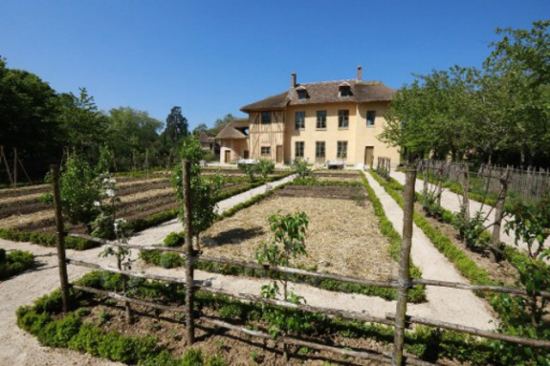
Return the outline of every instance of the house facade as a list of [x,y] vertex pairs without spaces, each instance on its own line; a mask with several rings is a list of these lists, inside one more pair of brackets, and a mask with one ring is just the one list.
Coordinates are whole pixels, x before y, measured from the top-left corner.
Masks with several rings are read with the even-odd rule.
[[323,165],[327,163],[354,166],[372,165],[377,156],[390,157],[393,165],[398,165],[400,155],[398,149],[387,145],[376,138],[383,130],[386,122],[384,117],[395,91],[379,82],[362,81],[362,69],[358,66],[356,79],[298,84],[296,74],[292,74],[289,90],[247,105],[240,109],[249,115],[247,119],[234,121],[226,126],[216,137],[220,144],[220,162],[229,163],[242,159],[269,159],[281,164],[288,164],[297,159],[303,159],[313,164]]

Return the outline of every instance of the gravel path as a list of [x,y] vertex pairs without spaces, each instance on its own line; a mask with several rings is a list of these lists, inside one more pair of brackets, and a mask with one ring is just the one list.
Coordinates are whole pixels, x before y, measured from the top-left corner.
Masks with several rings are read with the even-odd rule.
[[[42,266],[36,270],[27,272],[0,284],[0,295],[3,301],[0,306],[0,365],[116,365],[116,364],[70,351],[41,347],[33,336],[29,335],[17,327],[15,313],[17,307],[26,304],[58,287],[58,272],[56,266],[55,249],[42,247],[28,243],[18,243],[0,240],[0,247],[7,249],[17,249],[28,250],[36,254]],[[410,304],[408,314],[426,317],[486,329],[494,329],[493,318],[484,302],[469,291],[432,287],[427,289],[428,302],[423,304]],[[370,314],[384,317],[386,312],[395,312],[395,302],[362,295],[338,293],[328,291],[301,284],[292,284],[291,288],[306,299],[308,305],[366,312]],[[414,261],[422,270],[425,278],[462,282],[466,282],[456,271],[452,265],[435,249],[419,229],[415,227],[413,240],[412,257]],[[227,276],[200,271],[195,271],[195,278],[199,280],[209,280],[212,287],[236,293],[259,294],[261,286],[268,281],[251,278]],[[170,231],[181,230],[181,225],[176,220],[144,231],[133,237],[130,243],[146,245],[159,243]],[[387,214],[397,231],[401,231],[401,221],[402,211],[389,195],[368,175],[369,181],[382,203]],[[98,258],[101,247],[82,252],[67,250],[67,257],[114,266],[114,258]],[[220,212],[263,192],[268,188],[262,186],[219,203]],[[180,277],[185,277],[183,268],[170,270],[156,267],[143,267],[136,263],[134,270]],[[70,265],[68,269],[70,279],[76,279],[88,270]],[[279,185],[294,178],[292,176],[270,184],[272,186]]]
[[[444,188],[442,192],[441,203],[442,207],[453,212],[458,213],[460,212],[460,208],[461,196],[453,192],[446,188]],[[472,214],[482,209],[487,218],[486,223],[488,224],[494,222],[495,210],[489,205],[482,205],[480,202],[470,199],[470,212]],[[523,251],[527,251],[527,244],[522,241],[516,246],[515,241],[515,236],[512,231],[509,235],[505,231],[505,223],[501,227],[501,231],[500,235],[501,241],[507,245],[514,247],[518,247]],[[392,171],[390,174],[392,178],[396,179],[399,183],[404,184],[405,182],[405,173],[397,171]],[[423,180],[418,178],[414,189],[421,194],[423,187]],[[546,247],[550,247],[550,236],[545,242]],[[504,218],[504,223],[510,221],[506,218]],[[429,187],[433,187],[430,183]]]

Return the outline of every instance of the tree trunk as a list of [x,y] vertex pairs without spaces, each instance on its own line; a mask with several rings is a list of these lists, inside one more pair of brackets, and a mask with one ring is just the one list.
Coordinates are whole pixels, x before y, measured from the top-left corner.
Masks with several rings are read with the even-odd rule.
[[394,343],[394,351],[392,361],[392,365],[397,366],[404,364],[403,357],[404,340],[408,290],[411,286],[410,269],[410,255],[412,240],[414,203],[415,191],[416,169],[409,167],[406,172],[406,182],[403,193],[404,204],[403,205],[403,223],[402,242],[400,256],[398,286],[398,295],[396,307]]
[[182,175],[184,206],[184,225],[186,249],[186,300],[185,298],[186,314],[187,342],[188,346],[194,344],[194,332],[193,307],[194,297],[194,288],[193,284],[194,280],[194,252],[192,240],[192,220],[191,209],[192,211],[190,192],[190,183],[191,165],[189,161],[185,160],[182,163]]

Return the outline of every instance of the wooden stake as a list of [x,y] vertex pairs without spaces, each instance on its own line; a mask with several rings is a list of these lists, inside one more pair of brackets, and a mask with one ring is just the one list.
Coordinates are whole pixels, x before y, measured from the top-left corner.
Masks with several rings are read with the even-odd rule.
[[60,280],[62,299],[62,309],[65,314],[69,308],[69,287],[64,239],[65,237],[65,233],[62,212],[61,198],[59,184],[59,167],[56,165],[51,165],[51,170],[54,198],[54,205],[57,234],[57,247],[58,263]]
[[188,284],[186,287],[186,314],[187,336],[188,345],[192,345],[194,342],[194,331],[193,312],[194,290],[193,284],[194,276],[194,252],[192,240],[192,224],[190,188],[191,163],[187,160],[182,160],[182,176],[184,207],[184,226],[186,250],[186,283]]
[[403,355],[404,339],[408,289],[412,286],[410,275],[410,254],[412,242],[414,202],[415,194],[416,167],[413,165],[406,169],[406,181],[403,193],[404,204],[403,207],[403,222],[402,241],[400,254],[399,273],[397,295],[394,342],[394,350],[392,360],[392,365],[399,366],[403,365]]
[[13,162],[13,187],[16,188],[17,186],[17,172],[18,174],[17,167],[18,157],[17,152],[17,148],[14,147],[13,150],[14,155]]
[[468,222],[470,218],[469,192],[469,169],[467,163],[463,163],[463,180],[464,178],[463,185],[463,194],[462,209],[464,217],[465,222]]
[[4,151],[4,146],[0,145],[0,161],[1,159],[4,163],[8,177],[10,184],[13,185],[13,182],[11,173]]

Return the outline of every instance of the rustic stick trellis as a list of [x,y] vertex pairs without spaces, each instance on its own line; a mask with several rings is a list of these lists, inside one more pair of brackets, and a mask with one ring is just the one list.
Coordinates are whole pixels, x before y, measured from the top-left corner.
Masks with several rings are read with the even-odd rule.
[[[70,308],[69,287],[82,291],[111,298],[120,302],[137,304],[161,310],[185,313],[188,343],[193,343],[195,322],[204,323],[238,332],[249,336],[267,339],[272,337],[266,333],[250,329],[201,315],[195,319],[193,315],[193,294],[196,289],[229,296],[243,303],[264,303],[276,306],[335,317],[387,325],[395,328],[394,349],[392,353],[358,350],[323,344],[293,337],[283,336],[274,340],[286,344],[291,344],[358,358],[389,362],[395,365],[407,364],[418,365],[426,365],[430,364],[404,352],[404,329],[413,323],[471,334],[481,337],[534,347],[550,348],[550,341],[508,335],[461,325],[406,315],[407,291],[414,285],[438,286],[459,289],[525,295],[525,291],[521,289],[497,286],[483,286],[426,279],[413,279],[409,278],[410,252],[410,245],[412,238],[412,219],[416,168],[407,169],[407,179],[404,191],[404,224],[399,276],[397,280],[383,281],[307,271],[294,268],[275,266],[263,266],[256,263],[239,261],[223,258],[199,256],[194,252],[190,236],[191,232],[190,212],[192,208],[189,193],[189,166],[184,162],[182,166],[184,173],[183,185],[185,210],[186,245],[185,250],[160,246],[120,244],[94,238],[103,245],[123,245],[127,248],[143,250],[157,250],[182,254],[186,259],[186,278],[146,273],[116,268],[68,258],[65,258],[63,218],[61,214],[61,200],[58,183],[58,168],[52,168],[54,197],[56,212],[58,239],[58,254],[60,271],[60,281],[63,298],[63,312]],[[395,314],[389,313],[383,318],[370,315],[366,313],[316,307],[303,304],[298,304],[246,294],[235,294],[212,288],[208,282],[193,280],[194,263],[199,260],[244,266],[248,268],[263,269],[283,274],[297,274],[315,278],[343,280],[372,286],[398,288],[399,298]],[[148,301],[133,298],[113,292],[69,284],[67,278],[67,264],[122,274],[126,276],[186,285],[186,300],[183,307],[163,305]],[[540,296],[550,298],[550,292],[541,292]]]

